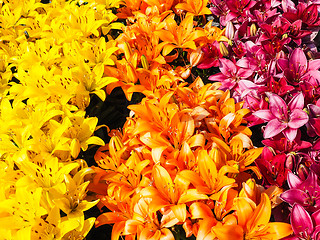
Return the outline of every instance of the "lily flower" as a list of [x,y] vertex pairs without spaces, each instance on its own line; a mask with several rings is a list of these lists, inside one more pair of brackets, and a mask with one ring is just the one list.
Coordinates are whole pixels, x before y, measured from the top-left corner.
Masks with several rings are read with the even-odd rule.
[[239,63],[235,63],[230,60],[221,57],[220,62],[220,66],[219,68],[221,72],[216,74],[209,77],[209,80],[214,81],[218,81],[222,83],[220,89],[224,90],[229,89],[229,90],[234,88],[240,80],[247,79],[253,74],[252,70],[248,68],[243,68],[239,66]]
[[308,122],[308,114],[302,110],[304,106],[304,99],[302,93],[295,95],[291,100],[287,106],[286,102],[282,98],[275,94],[271,93],[267,93],[269,100],[269,110],[260,110],[252,114],[262,119],[268,123],[265,129],[264,134],[264,138],[270,138],[275,136],[282,132],[288,140],[293,141],[296,137],[298,129],[304,125]]
[[292,240],[313,239],[318,240],[320,235],[320,210],[319,210],[311,215],[300,205],[298,204],[294,204],[291,214],[290,218],[293,231],[293,235],[287,237],[282,240]]
[[203,53],[203,59],[199,65],[197,67],[200,69],[205,69],[213,67],[218,67],[219,65],[219,58],[220,60],[223,56],[220,51],[219,44],[216,40],[212,44],[208,44],[201,49]]
[[218,224],[211,229],[216,235],[220,239],[228,239],[228,235],[232,232],[237,232],[233,239],[280,239],[292,233],[292,230],[290,225],[286,223],[278,222],[270,222],[271,212],[271,201],[266,193],[262,193],[260,202],[257,206],[251,199],[244,197],[239,197],[234,200],[234,205],[238,221],[238,225],[233,226],[233,231],[230,229],[228,229],[228,225],[219,226]]
[[292,84],[293,85],[298,85],[301,81],[305,81],[307,82],[312,78],[319,79],[320,73],[318,70],[319,68],[320,59],[317,59],[308,61],[306,56],[302,49],[300,48],[295,48],[292,52],[289,57],[289,59],[284,59],[282,58],[278,59],[278,64],[281,70],[284,71],[284,76],[288,82]]
[[292,206],[296,203],[302,206],[308,211],[314,212],[320,209],[320,186],[318,182],[318,178],[316,174],[312,171],[310,171],[308,176],[306,180],[302,181],[299,177],[290,172],[288,173],[287,177],[287,181],[290,189],[281,194],[281,198]]
[[262,175],[265,182],[264,185],[276,185],[280,187],[284,184],[287,177],[287,174],[289,170],[285,167],[286,158],[287,158],[285,154],[278,154],[274,156],[272,152],[269,148],[265,147],[262,152],[261,157],[256,160],[255,161],[255,162],[259,169]]

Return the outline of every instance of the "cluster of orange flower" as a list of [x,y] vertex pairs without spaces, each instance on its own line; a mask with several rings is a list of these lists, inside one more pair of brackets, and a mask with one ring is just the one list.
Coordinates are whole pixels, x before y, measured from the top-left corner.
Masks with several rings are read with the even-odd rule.
[[[230,97],[230,93],[219,90],[220,83],[205,84],[200,78],[195,78],[190,86],[184,79],[193,78],[191,70],[201,59],[201,47],[210,42],[217,41],[228,41],[220,28],[212,26],[212,22],[204,23],[205,19],[202,15],[211,13],[207,7],[207,1],[136,0],[127,2],[126,6],[119,9],[118,17],[127,19],[127,26],[117,40],[122,58],[116,61],[116,67],[106,65],[105,74],[115,77],[120,81],[107,85],[107,91],[121,85],[129,101],[134,92],[142,92],[145,96],[139,104],[129,106],[131,113],[121,131],[115,130],[111,131],[109,144],[99,149],[94,158],[100,167],[91,167],[97,172],[89,186],[89,190],[97,193],[100,208],[106,207],[111,211],[101,214],[96,221],[96,225],[113,224],[112,240],[117,240],[121,235],[129,239],[175,239],[183,227],[186,237],[194,236],[198,239],[279,239],[292,233],[291,226],[285,223],[270,222],[271,209],[279,203],[280,188],[274,187],[266,189],[256,184],[253,175],[260,177],[259,171],[252,163],[262,153],[262,148],[254,148],[250,139],[251,132],[243,118],[250,110],[241,108],[243,104]],[[180,67],[170,63],[179,59],[184,63]]]

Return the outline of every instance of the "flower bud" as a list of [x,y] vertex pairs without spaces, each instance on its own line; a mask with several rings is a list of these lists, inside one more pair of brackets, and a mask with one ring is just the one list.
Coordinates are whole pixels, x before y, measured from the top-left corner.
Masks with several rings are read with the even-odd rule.
[[196,66],[202,61],[204,54],[202,50],[201,51],[201,47],[198,47],[196,50],[191,52],[189,58],[190,64],[192,67]]
[[251,36],[255,36],[257,32],[257,28],[255,24],[253,23],[250,27],[250,34]]
[[142,54],[141,59],[141,63],[143,68],[147,70],[149,69],[149,64],[147,59],[144,54],[143,56]]
[[127,60],[130,59],[131,55],[132,57],[132,52],[130,44],[128,42],[124,42],[123,49],[125,56],[125,57]]
[[300,179],[305,180],[308,176],[309,172],[307,168],[302,164],[300,164],[297,171],[297,174]]
[[225,35],[229,40],[233,40],[235,32],[234,27],[231,21],[228,21],[226,26]]
[[229,55],[228,49],[227,48],[222,41],[221,43],[220,41],[219,45],[221,54],[225,57]]
[[295,162],[295,156],[292,154],[288,154],[287,157],[285,164],[285,167],[290,170],[293,171],[296,160]]

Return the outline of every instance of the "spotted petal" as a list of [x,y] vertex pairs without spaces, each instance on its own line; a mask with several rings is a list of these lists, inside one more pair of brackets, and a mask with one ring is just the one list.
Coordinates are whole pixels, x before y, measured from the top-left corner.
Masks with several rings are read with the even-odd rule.
[[275,136],[281,132],[285,129],[287,128],[287,123],[278,121],[278,119],[272,119],[267,125],[265,129],[264,136],[264,138],[270,138]]

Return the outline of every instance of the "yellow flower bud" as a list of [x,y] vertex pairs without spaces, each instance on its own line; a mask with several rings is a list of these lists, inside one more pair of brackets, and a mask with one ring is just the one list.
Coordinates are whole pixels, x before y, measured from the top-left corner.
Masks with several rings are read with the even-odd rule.
[[142,54],[141,59],[141,63],[143,68],[147,70],[149,69],[149,64],[147,59],[144,54],[143,56]]
[[257,28],[255,24],[253,23],[250,27],[250,34],[251,36],[255,36],[257,32]]
[[219,45],[221,54],[225,57],[229,55],[228,49],[227,48],[222,41],[221,43],[220,41]]

